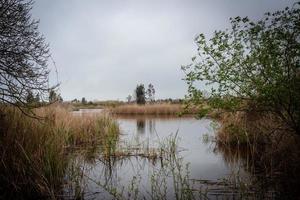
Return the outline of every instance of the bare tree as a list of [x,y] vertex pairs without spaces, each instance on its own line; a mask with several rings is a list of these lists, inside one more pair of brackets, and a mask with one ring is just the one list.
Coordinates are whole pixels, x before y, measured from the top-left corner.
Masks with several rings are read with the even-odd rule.
[[153,84],[150,83],[148,86],[148,88],[146,92],[146,93],[148,97],[148,99],[150,102],[154,102],[155,100],[155,90]]
[[49,51],[49,47],[44,38],[38,31],[38,25],[39,21],[32,19],[30,12],[32,8],[33,2],[25,0],[0,0],[0,102],[13,105],[24,111],[24,108],[30,108],[31,105],[26,102],[28,91],[31,91],[33,95],[38,95],[41,100],[46,98],[50,90],[48,78],[49,76],[49,71],[47,67],[47,61],[50,56]]

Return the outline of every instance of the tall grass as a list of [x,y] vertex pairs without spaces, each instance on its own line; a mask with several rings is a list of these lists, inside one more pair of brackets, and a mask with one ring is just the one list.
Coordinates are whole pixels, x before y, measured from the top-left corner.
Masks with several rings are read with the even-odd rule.
[[224,144],[233,145],[262,144],[271,143],[275,141],[279,137],[283,134],[288,134],[288,131],[282,122],[277,118],[271,115],[265,115],[258,113],[252,112],[254,113],[237,112],[232,113],[224,113],[220,115],[218,120],[220,121],[221,126],[217,133],[217,141]]
[[[221,126],[216,135],[216,151],[222,153],[225,160],[230,163],[232,158],[243,161],[244,168],[251,173],[256,180],[253,181],[252,187],[256,188],[261,188],[266,191],[264,195],[270,195],[269,191],[276,190],[276,196],[284,199],[292,199],[297,196],[299,196],[299,191],[294,187],[299,184],[299,179],[293,177],[299,177],[300,171],[300,145],[299,147],[300,137],[295,134],[279,119],[273,115],[269,114],[236,112],[237,113],[230,113],[222,114],[220,120]],[[238,159],[235,158],[235,154],[239,155]]]
[[1,198],[5,198],[9,199],[16,198],[38,198],[45,197],[53,199],[60,193],[64,175],[69,161],[68,153],[70,149],[79,145],[87,145],[103,141],[107,137],[111,135],[117,135],[119,131],[118,126],[109,116],[88,116],[84,118],[74,116],[64,109],[57,107],[48,107],[39,109],[35,111],[39,116],[43,117],[43,120],[38,120],[24,116],[17,110],[13,108],[1,108],[1,115],[0,120],[1,124],[0,135],[0,182],[1,186],[0,188]]
[[217,133],[217,141],[220,143],[229,145],[233,145],[246,144],[253,140],[252,139],[253,134],[249,135],[246,129],[245,123],[245,116],[241,113],[225,113],[223,114],[222,114],[220,118],[219,118],[221,126]]
[[[184,106],[180,104],[170,104],[165,103],[161,104],[152,104],[140,105],[134,104],[117,106],[117,107],[110,109],[110,112],[114,114],[118,114],[137,115],[178,115],[184,112]],[[189,110],[188,113],[193,114],[197,112],[193,110]]]

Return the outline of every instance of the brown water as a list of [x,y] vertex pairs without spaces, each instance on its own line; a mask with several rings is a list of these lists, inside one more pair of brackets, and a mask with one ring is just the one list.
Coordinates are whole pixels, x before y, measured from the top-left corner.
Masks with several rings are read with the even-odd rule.
[[[129,155],[105,157],[101,153],[101,148],[93,147],[86,149],[74,159],[82,174],[81,179],[76,181],[72,186],[66,189],[66,196],[74,197],[74,193],[78,193],[86,199],[237,199],[245,197],[252,197],[249,199],[273,198],[275,193],[272,188],[268,188],[263,191],[263,196],[259,196],[258,191],[250,185],[255,177],[248,172],[247,162],[240,158],[240,150],[232,151],[228,152],[223,149],[217,148],[213,140],[216,128],[218,124],[209,119],[204,119],[198,120],[192,117],[175,118],[163,117],[155,117],[121,116],[116,118],[121,130],[121,134],[115,148],[118,150],[132,151],[133,153]],[[168,149],[168,141],[176,140],[176,151],[161,157],[157,156],[147,156],[144,152],[158,152],[162,149]]]

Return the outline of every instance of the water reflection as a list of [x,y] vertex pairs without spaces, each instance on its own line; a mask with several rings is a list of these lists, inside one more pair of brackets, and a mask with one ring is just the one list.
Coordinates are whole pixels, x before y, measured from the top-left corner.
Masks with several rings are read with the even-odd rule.
[[299,137],[295,136],[288,136],[286,137],[282,137],[280,141],[274,145],[266,145],[252,144],[248,146],[228,146],[220,144],[216,144],[214,151],[222,156],[225,163],[229,166],[240,166],[241,169],[248,173],[248,176],[240,176],[240,171],[236,171],[231,176],[238,185],[244,187],[248,196],[250,192],[255,199],[297,199],[300,195],[299,187],[300,183],[300,164],[299,160],[300,156]]
[[[290,155],[294,151],[289,148],[297,146],[297,142],[291,139],[289,143],[276,147],[277,151],[270,151],[270,149],[241,147],[242,146],[226,146],[212,142],[214,131],[211,127],[212,121],[207,119],[199,120],[192,118],[165,118],[127,117],[117,118],[120,126],[122,133],[113,143],[113,147],[106,151],[107,147],[92,148],[85,153],[81,153],[77,158],[77,164],[83,176],[77,182],[81,189],[69,189],[68,192],[74,196],[76,190],[81,192],[85,198],[112,199],[231,199],[291,199],[300,195],[297,189],[299,183],[299,162],[294,158],[298,158],[300,154]],[[176,134],[176,142],[172,139]]]
[[147,127],[147,132],[151,134],[154,134],[156,130],[155,127],[155,121],[157,121],[151,118],[146,120],[146,118],[144,117],[140,117],[136,119],[136,123],[137,131],[138,134],[145,134],[146,130],[145,130]]
[[99,115],[103,114],[104,113],[104,109],[80,109],[78,110],[72,111],[72,114],[76,116],[82,116],[80,117],[84,116]]
[[150,134],[153,134],[155,131],[155,120],[151,119],[148,120],[148,125]]
[[[99,153],[95,152],[95,162],[86,162],[80,165],[86,166],[84,171],[85,177],[90,177],[85,181],[86,187],[85,192],[90,194],[94,192],[97,198],[101,198],[110,199],[112,191],[117,195],[124,192],[128,193],[139,190],[139,198],[146,197],[146,199],[152,199],[149,195],[153,189],[161,191],[152,195],[160,195],[169,199],[173,199],[176,195],[186,197],[187,193],[184,193],[184,189],[188,186],[193,187],[191,180],[197,180],[201,179],[217,181],[219,178],[223,178],[230,171],[224,164],[222,160],[211,151],[208,151],[209,144],[203,144],[201,139],[204,134],[214,134],[210,126],[211,121],[207,119],[201,120],[197,120],[193,118],[149,118],[141,117],[137,118],[123,117],[118,119],[122,133],[114,149],[116,151],[109,151],[111,156],[107,156],[107,150]],[[173,150],[168,150],[170,146],[174,149],[175,143],[178,148],[175,155]],[[170,137],[176,136],[178,142],[174,142]],[[90,154],[87,154],[89,159],[94,157]],[[127,186],[132,182],[129,189]],[[173,152],[171,155],[167,152]],[[100,191],[101,195],[97,196]],[[166,194],[165,189],[168,191]]]
[[145,132],[145,119],[137,119],[136,123],[137,131],[138,134],[144,134]]

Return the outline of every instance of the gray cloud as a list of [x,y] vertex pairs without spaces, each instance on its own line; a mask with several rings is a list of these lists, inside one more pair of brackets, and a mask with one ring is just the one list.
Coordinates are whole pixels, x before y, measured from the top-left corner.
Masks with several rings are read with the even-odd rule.
[[[209,36],[217,29],[223,29],[229,26],[229,17],[240,16],[248,16],[253,19],[259,19],[266,11],[274,11],[291,5],[296,1],[289,0],[285,1],[279,0],[217,0],[213,1],[195,0],[179,1],[147,0],[114,0],[110,1],[90,0],[86,1],[78,0],[53,0],[49,1],[41,0],[34,2],[33,17],[40,19],[40,30],[45,36],[50,45],[52,54],[58,68],[62,96],[68,100],[84,97],[90,100],[99,99],[119,99],[124,100],[127,95],[132,93],[137,83],[153,83],[157,91],[157,97],[162,98],[173,97],[171,98],[183,97],[186,92],[186,84],[182,81],[183,75],[179,66],[190,63],[190,58],[196,53],[196,47],[192,39],[199,33],[204,33]],[[49,62],[49,67],[53,69],[53,64]],[[51,80],[56,80],[53,72]]]

